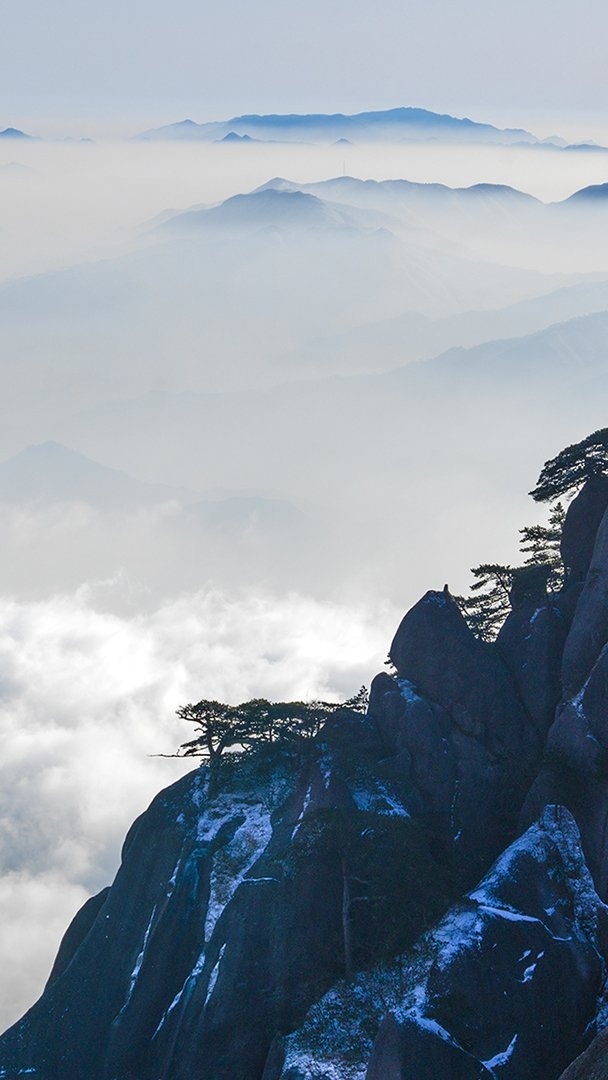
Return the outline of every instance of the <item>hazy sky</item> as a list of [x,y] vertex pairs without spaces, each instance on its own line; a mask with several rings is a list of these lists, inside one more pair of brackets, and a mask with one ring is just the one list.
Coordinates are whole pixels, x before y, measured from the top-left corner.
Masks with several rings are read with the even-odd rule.
[[226,0],[220,5],[191,0],[109,0],[97,5],[76,0],[20,0],[19,4],[3,1],[0,49],[0,124],[33,123],[52,133],[127,131],[188,115],[199,121],[247,111],[350,111],[412,104],[499,122],[534,126],[545,135],[558,117],[566,134],[592,134],[602,132],[601,114],[608,104],[608,89],[602,43],[608,30],[608,8],[598,0],[581,0],[575,7],[567,0],[513,0],[509,5],[492,0],[409,0],[382,0],[373,6],[368,0],[258,0]]

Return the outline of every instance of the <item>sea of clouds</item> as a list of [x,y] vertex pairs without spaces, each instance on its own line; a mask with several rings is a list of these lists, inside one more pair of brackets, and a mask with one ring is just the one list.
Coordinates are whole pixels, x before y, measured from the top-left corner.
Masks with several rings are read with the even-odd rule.
[[178,706],[204,697],[235,702],[262,695],[274,699],[346,699],[381,668],[399,613],[385,604],[374,609],[317,602],[299,595],[227,594],[206,590],[176,599],[147,614],[128,617],[95,610],[87,587],[77,593],[36,602],[0,600],[0,839],[0,952],[3,976],[0,988],[0,1022],[4,1027],[17,1018],[42,990],[61,936],[74,913],[89,896],[111,882],[117,867],[121,843],[131,822],[158,791],[198,763],[155,756],[173,753],[194,731],[174,714]]

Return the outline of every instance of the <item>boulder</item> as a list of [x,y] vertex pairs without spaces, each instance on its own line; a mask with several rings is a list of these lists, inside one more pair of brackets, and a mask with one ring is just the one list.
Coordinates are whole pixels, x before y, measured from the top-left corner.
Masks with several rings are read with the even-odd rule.
[[434,1080],[439,1077],[478,1078],[497,1075],[506,1080],[554,1080],[592,1036],[598,995],[605,978],[606,909],[597,896],[583,857],[576,823],[566,809],[553,806],[499,858],[481,883],[422,938],[414,950],[401,956],[396,962],[360,975],[354,984],[336,986],[311,1009],[302,1028],[286,1038],[276,1071],[264,1080],[320,1080],[329,1076],[365,1076],[367,1080]]
[[445,592],[429,592],[403,619],[389,653],[397,671],[391,686],[384,675],[373,688],[369,713],[388,749],[396,755],[419,797],[415,807],[451,861],[462,887],[470,887],[514,834],[519,812],[540,757],[541,740],[517,693],[514,680],[495,646],[479,641],[470,631],[455,601]]
[[577,603],[572,624],[565,643],[562,664],[562,684],[564,697],[571,697],[581,689],[608,638],[608,513],[605,513],[597,533],[590,566]]
[[528,600],[514,607],[502,627],[496,640],[496,648],[510,672],[519,695],[530,717],[539,736],[544,739],[553,721],[556,707],[561,698],[561,661],[564,644],[569,628],[568,613],[558,601],[550,601],[546,597],[542,601]]
[[444,592],[429,591],[404,617],[393,640],[389,654],[399,676],[414,685],[421,694],[447,711],[456,727],[468,735],[480,739],[492,754],[499,758],[509,757],[514,753],[526,761],[537,748],[537,739],[517,693],[511,675],[494,647],[476,638],[467,625],[455,600]]
[[560,547],[562,560],[568,572],[569,580],[583,582],[589,569],[598,529],[608,506],[608,476],[597,476],[589,478],[569,506],[563,526]]
[[365,1080],[406,1080],[410,1077],[420,1080],[437,1080],[441,1077],[451,1080],[490,1080],[495,1075],[459,1045],[436,1022],[416,1017],[406,1017],[398,1023],[393,1013],[389,1013],[382,1023],[373,1047],[368,1067],[365,1076]]
[[547,801],[559,800],[574,814],[581,833],[583,849],[599,895],[604,899],[608,899],[608,648],[600,656],[584,688],[574,699],[561,705],[548,735],[545,763],[525,802],[521,820],[523,825],[531,821]]

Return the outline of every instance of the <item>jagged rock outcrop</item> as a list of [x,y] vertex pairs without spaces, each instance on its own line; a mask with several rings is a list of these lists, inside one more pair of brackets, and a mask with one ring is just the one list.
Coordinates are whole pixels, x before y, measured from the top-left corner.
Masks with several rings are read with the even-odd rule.
[[106,900],[110,890],[107,886],[96,895],[90,898],[76,914],[64,935],[50,974],[46,984],[47,988],[65,971],[77,950],[88,934]]
[[194,772],[160,795],[134,825],[126,841],[121,869],[112,888],[79,915],[64,939],[54,977],[40,1002],[0,1040],[1,1075],[9,1080],[25,1069],[41,1080],[231,1080],[261,1076],[273,1038],[299,1024],[309,1006],[339,977],[403,946],[446,907],[451,896],[443,872],[430,854],[424,835],[408,813],[400,787],[368,764],[375,746],[363,721],[350,724],[347,747],[339,730],[304,760],[281,759],[273,765],[227,762],[214,794],[207,768]]
[[608,651],[606,644],[608,637],[608,513],[604,513],[596,537],[590,566],[574,612],[573,621],[564,646],[562,665],[563,700],[559,703],[547,738],[543,767],[526,800],[521,820],[523,825],[533,820],[547,802],[561,802],[573,812],[580,828],[585,854],[600,896],[608,898]]
[[602,519],[608,507],[608,476],[598,475],[588,479],[569,506],[563,526],[560,546],[561,558],[567,570],[570,582],[583,582],[589,570],[597,533]]
[[548,736],[544,767],[530,792],[524,808],[523,821],[530,821],[547,801],[558,799],[572,811],[580,828],[585,854],[599,893],[604,898],[608,898],[608,650],[604,648],[580,694],[558,707],[557,716]]
[[352,985],[340,984],[314,1006],[301,1029],[285,1040],[282,1065],[269,1064],[263,1080],[324,1080],[327,1076],[361,1080],[464,1078],[500,1077],[509,1080],[554,1080],[581,1047],[587,1023],[592,1023],[606,968],[601,952],[605,947],[607,910],[598,898],[582,855],[576,824],[567,810],[549,806],[538,823],[508,849],[476,889],[450,911],[409,954],[359,977]]
[[547,599],[546,594],[541,603],[529,600],[511,610],[496,639],[496,648],[510,672],[519,695],[539,737],[544,739],[553,721],[556,707],[561,698],[561,661],[564,644],[570,623],[569,613],[559,601]]
[[[457,866],[461,882],[470,886],[510,838],[542,747],[539,736],[519,696],[512,677],[496,648],[477,639],[468,627],[455,601],[445,592],[428,592],[404,618],[391,645],[390,656],[398,674],[389,682],[385,676],[373,685],[369,712],[388,748],[398,755],[419,797],[419,811]],[[479,805],[485,810],[480,819]]]
[[[491,645],[474,637],[449,591],[427,593],[402,620],[390,650],[395,674],[380,674],[372,684],[368,714],[336,712],[316,739],[230,756],[196,771],[160,794],[128,833],[116,882],[85,905],[66,932],[43,997],[0,1041],[0,1080],[194,1080],[473,1080],[555,1080],[605,1023],[608,870],[608,478],[588,481],[568,511],[561,545],[569,576],[561,593],[547,596],[547,566],[528,567],[514,575],[510,614]],[[601,1058],[608,1046],[602,1036],[566,1073],[567,1080],[608,1080]]]
[[608,513],[604,513],[596,536],[591,562],[577,603],[571,628],[565,643],[562,662],[562,681],[564,696],[568,697],[577,693],[585,682],[602,648],[608,640]]

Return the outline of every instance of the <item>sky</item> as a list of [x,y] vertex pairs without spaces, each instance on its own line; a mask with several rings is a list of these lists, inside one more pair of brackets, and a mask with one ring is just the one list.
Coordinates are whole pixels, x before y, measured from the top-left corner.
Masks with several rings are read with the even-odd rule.
[[0,125],[34,125],[41,134],[128,134],[150,125],[189,116],[199,121],[253,111],[356,111],[410,104],[501,123],[533,127],[542,135],[550,134],[557,117],[566,136],[594,137],[608,130],[602,115],[608,105],[603,51],[596,46],[608,33],[608,8],[598,0],[583,0],[575,7],[566,0],[514,0],[508,5],[491,0],[382,1],[374,6],[364,0],[310,0],[305,5],[291,0],[228,0],[220,5],[190,0],[109,0],[101,6],[76,0],[23,0],[18,5],[3,0],[0,48]]

